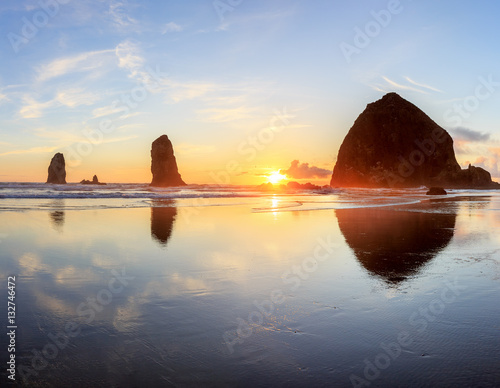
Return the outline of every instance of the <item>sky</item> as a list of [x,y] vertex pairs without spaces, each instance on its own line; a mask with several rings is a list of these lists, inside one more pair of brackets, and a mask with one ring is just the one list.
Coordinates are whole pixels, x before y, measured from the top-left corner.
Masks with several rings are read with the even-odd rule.
[[66,157],[68,183],[97,176],[104,182],[150,182],[150,144],[162,134],[167,134],[173,143],[180,173],[187,183],[261,184],[273,172],[286,170],[295,181],[328,184],[342,140],[365,106],[393,90],[419,107],[454,137],[457,160],[464,167],[470,163],[487,169],[500,180],[500,61],[498,16],[500,5],[495,1],[471,2],[412,0],[369,1],[331,0],[166,0],[162,1],[102,0],[2,0],[0,6],[0,181],[45,182],[51,157],[61,151]]

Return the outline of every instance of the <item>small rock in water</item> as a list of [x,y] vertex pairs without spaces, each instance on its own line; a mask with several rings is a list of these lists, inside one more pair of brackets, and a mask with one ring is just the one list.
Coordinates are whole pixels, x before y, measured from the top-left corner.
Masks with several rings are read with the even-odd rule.
[[425,194],[430,195],[447,195],[447,192],[443,189],[445,188],[437,187],[431,187],[427,193]]

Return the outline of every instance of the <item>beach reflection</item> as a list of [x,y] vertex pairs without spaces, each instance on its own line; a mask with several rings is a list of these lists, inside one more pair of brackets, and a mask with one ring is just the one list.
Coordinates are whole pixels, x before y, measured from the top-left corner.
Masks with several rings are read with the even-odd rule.
[[171,200],[154,200],[151,209],[151,237],[155,240],[162,246],[166,246],[171,236],[177,213],[177,209],[175,206],[175,201]]
[[449,244],[454,234],[457,214],[452,208],[447,214],[441,214],[430,212],[403,211],[371,208],[358,208],[336,210],[339,227],[347,243],[354,252],[356,257],[362,266],[372,274],[379,276],[389,283],[398,283],[419,272],[422,267],[431,260],[444,248]]
[[64,200],[59,199],[52,201],[51,206],[55,207],[55,211],[49,212],[49,216],[51,220],[53,226],[56,231],[62,232],[65,220],[64,203],[65,205]]

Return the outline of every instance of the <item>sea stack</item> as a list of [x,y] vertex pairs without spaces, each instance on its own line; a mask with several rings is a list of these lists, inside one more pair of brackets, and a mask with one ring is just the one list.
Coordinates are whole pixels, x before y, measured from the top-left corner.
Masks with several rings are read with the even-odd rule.
[[174,153],[172,144],[167,135],[162,135],[152,143],[151,156],[152,160],[151,167],[151,171],[153,175],[151,186],[162,187],[182,186],[186,185],[178,171],[176,160]]
[[462,170],[456,159],[453,147],[453,140],[447,131],[442,128],[416,106],[394,93],[388,93],[381,99],[368,105],[364,111],[356,120],[341,145],[330,183],[332,187],[402,187],[437,186],[447,188],[467,188],[496,189],[500,188],[499,184],[491,181],[491,175],[482,168],[470,166],[468,169]]
[[65,161],[64,157],[62,153],[56,153],[52,159],[48,169],[48,177],[46,183],[59,184],[66,184],[66,180]]

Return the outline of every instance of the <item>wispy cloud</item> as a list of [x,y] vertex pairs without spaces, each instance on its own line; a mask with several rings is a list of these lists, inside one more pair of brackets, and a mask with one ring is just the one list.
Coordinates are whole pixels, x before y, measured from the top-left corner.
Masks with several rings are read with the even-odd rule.
[[162,35],[171,32],[179,32],[183,31],[183,27],[178,24],[174,22],[170,22],[166,24],[165,24],[162,29]]
[[244,106],[238,106],[240,107],[228,108],[218,108],[214,107],[197,111],[197,113],[203,116],[203,121],[210,122],[216,122],[220,123],[238,120],[249,119],[254,117],[253,113],[258,109],[254,107]]
[[[85,136],[80,133],[76,133],[74,129],[73,131],[58,129],[48,129],[44,127],[33,130],[34,135],[41,138],[50,140],[54,143],[58,143],[56,148],[66,147],[79,142],[88,142],[88,140]],[[114,143],[119,142],[125,141],[137,138],[139,135],[126,135],[128,136],[114,137],[109,137],[107,136],[100,141],[100,144]]]
[[29,96],[25,96],[23,99],[23,103],[24,105],[20,108],[19,113],[23,118],[37,118],[41,117],[44,110],[55,106],[56,102],[55,100],[51,100],[44,102],[40,102],[36,101],[33,97]]
[[96,102],[100,100],[99,95],[90,92],[86,92],[82,89],[78,89],[70,89],[64,90],[57,92],[55,99],[57,101],[62,105],[72,108],[82,105],[92,105]]
[[53,152],[59,148],[60,147],[50,147],[46,146],[44,147],[35,147],[27,149],[12,150],[12,151],[5,152],[0,154],[0,156],[3,156],[15,154],[22,154],[43,153],[48,153]]
[[444,92],[436,88],[425,84],[419,83],[413,80],[409,77],[405,77],[406,80],[412,84],[416,86],[422,87],[436,92],[442,93]]
[[24,118],[39,118],[43,116],[44,110],[59,106],[64,106],[70,108],[74,108],[83,105],[92,105],[100,99],[98,95],[90,92],[86,92],[82,89],[73,88],[73,89],[60,90],[56,92],[55,97],[44,102],[40,102],[28,94],[23,97],[23,104],[18,113]]
[[142,55],[140,45],[137,43],[130,40],[125,40],[116,46],[115,50],[115,54],[118,60],[118,66],[123,69],[127,70],[129,73],[128,77],[145,85],[149,85],[153,82],[152,77],[145,69],[145,60]]
[[121,29],[125,29],[138,24],[138,21],[132,17],[128,11],[130,7],[127,1],[111,1],[109,5],[108,15],[109,15],[111,20],[117,28]]
[[9,101],[9,99],[5,93],[4,95],[1,89],[0,91],[0,104],[3,101]]
[[419,89],[415,88],[411,86],[403,85],[391,80],[387,77],[383,76],[382,77],[393,89],[400,90],[408,90],[413,91],[424,94],[428,94],[428,93]]
[[42,82],[71,73],[80,72],[87,72],[105,66],[103,65],[113,57],[109,56],[116,50],[109,50],[91,51],[82,53],[69,57],[56,59],[44,65],[40,66],[37,70],[38,75],[36,80]]

